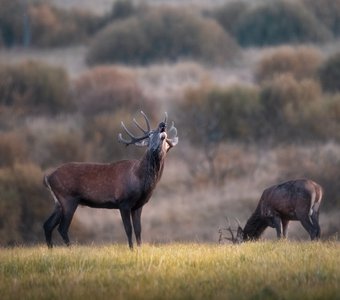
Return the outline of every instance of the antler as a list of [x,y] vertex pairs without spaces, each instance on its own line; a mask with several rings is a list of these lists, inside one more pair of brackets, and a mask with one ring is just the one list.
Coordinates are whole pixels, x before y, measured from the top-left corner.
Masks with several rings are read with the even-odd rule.
[[[219,244],[224,239],[228,240],[234,243],[238,243],[238,236],[235,237],[233,230],[232,230],[230,221],[228,217],[226,217],[227,225],[229,227],[221,228],[220,228],[218,232],[219,232]],[[223,230],[228,231],[230,232],[231,236],[232,237],[227,237],[223,236]],[[234,218],[238,225],[238,227],[241,227],[240,222],[237,218]]]
[[149,137],[150,133],[152,132],[150,128],[150,123],[147,117],[143,111],[140,112],[143,116],[145,120],[147,128],[147,130],[144,130],[140,124],[135,120],[137,119],[133,119],[133,123],[135,124],[137,128],[141,130],[144,134],[143,136],[137,137],[130,132],[127,128],[123,122],[121,122],[121,125],[127,134],[130,136],[131,140],[128,140],[123,138],[121,133],[120,132],[118,136],[119,142],[126,144],[127,146],[131,144],[135,144],[137,146],[146,146],[147,144],[144,140]]

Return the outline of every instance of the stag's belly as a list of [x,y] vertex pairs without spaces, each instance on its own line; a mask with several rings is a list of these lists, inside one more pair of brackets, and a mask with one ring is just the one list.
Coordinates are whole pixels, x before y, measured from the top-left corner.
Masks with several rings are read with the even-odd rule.
[[92,208],[96,208],[113,209],[119,209],[119,204],[117,201],[109,200],[101,200],[101,201],[89,199],[80,199],[79,202],[79,204],[83,206],[87,206]]

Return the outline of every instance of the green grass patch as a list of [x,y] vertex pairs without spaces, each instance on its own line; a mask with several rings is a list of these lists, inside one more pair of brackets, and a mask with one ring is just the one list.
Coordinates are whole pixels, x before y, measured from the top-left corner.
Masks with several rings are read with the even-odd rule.
[[340,291],[340,247],[338,242],[266,242],[248,243],[236,246],[231,245],[184,244],[146,245],[131,252],[126,245],[98,246],[75,246],[69,249],[60,247],[49,250],[44,247],[0,249],[0,283],[1,299],[208,299],[339,299]]

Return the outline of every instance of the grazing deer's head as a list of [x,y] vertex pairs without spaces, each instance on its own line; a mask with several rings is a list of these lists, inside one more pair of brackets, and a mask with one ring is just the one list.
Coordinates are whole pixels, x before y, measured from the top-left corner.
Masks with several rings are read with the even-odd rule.
[[[235,244],[238,244],[243,242],[243,230],[238,219],[236,217],[235,220],[237,224],[237,229],[235,230],[231,228],[231,224],[229,219],[230,218],[226,217],[227,225],[227,227],[219,229],[219,243],[221,243],[223,239],[229,240],[230,241]],[[230,236],[224,236],[226,235],[222,232],[225,231],[226,231],[230,233]]]

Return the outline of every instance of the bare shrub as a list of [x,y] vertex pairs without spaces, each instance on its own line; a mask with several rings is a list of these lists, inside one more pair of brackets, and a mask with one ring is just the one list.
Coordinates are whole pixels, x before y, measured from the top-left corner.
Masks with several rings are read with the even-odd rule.
[[261,82],[265,80],[269,80],[280,74],[287,73],[291,74],[298,80],[305,78],[316,78],[318,69],[320,67],[322,59],[320,52],[314,48],[310,47],[297,47],[283,46],[274,50],[266,56],[265,54],[258,64],[255,75],[258,82]]
[[57,113],[61,111],[70,110],[72,106],[69,96],[69,85],[68,76],[63,68],[49,66],[43,63],[31,61],[27,61],[16,65],[0,65],[0,106],[11,107],[14,111],[32,113]]
[[287,43],[322,42],[332,39],[332,36],[328,29],[322,24],[302,5],[296,2],[284,1],[276,1],[262,3],[250,9],[243,14],[238,21],[236,33],[237,39],[242,46],[250,46],[277,45]]
[[113,112],[123,108],[134,111],[143,109],[147,111],[152,111],[151,104],[143,95],[138,85],[136,77],[133,72],[123,68],[115,67],[103,67],[97,67],[88,71],[75,80],[73,86],[73,97],[78,111],[90,115],[101,112]]
[[320,81],[323,89],[328,92],[340,92],[340,52],[337,53],[329,57],[321,66],[319,71]]
[[91,46],[87,56],[88,64],[112,63],[118,62],[132,64],[147,64],[154,61],[186,59],[198,59],[202,61],[213,63],[225,63],[229,60],[233,59],[238,53],[238,46],[230,36],[214,21],[205,19],[193,13],[177,9],[164,8],[153,9],[146,12],[119,22],[115,22],[98,34]]

